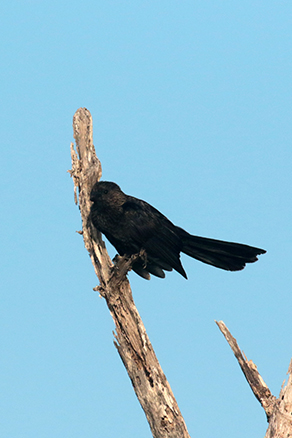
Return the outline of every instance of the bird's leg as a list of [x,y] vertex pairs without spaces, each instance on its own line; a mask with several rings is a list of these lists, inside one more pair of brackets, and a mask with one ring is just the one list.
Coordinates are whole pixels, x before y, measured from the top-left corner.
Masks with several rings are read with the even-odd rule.
[[130,256],[125,255],[121,256],[117,254],[113,259],[114,265],[112,269],[112,272],[111,277],[116,276],[114,275],[121,277],[125,276],[132,268],[133,264],[139,259],[143,262],[143,268],[146,268],[147,264],[147,255],[145,249],[141,249],[139,253],[133,254]]
[[144,248],[142,248],[138,254],[138,257],[136,258],[140,258],[142,260],[143,264],[143,266],[144,270],[147,266],[147,254]]
[[131,269],[134,262],[139,258],[139,254],[135,254],[130,256],[126,255],[121,256],[117,254],[113,259],[114,265],[112,268],[112,271],[109,282],[114,277],[118,278],[120,280],[127,275],[127,274]]

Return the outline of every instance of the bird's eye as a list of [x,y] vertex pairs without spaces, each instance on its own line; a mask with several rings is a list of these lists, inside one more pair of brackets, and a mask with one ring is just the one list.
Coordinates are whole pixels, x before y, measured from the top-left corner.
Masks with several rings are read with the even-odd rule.
[[103,193],[106,194],[108,193],[108,190],[106,188]]

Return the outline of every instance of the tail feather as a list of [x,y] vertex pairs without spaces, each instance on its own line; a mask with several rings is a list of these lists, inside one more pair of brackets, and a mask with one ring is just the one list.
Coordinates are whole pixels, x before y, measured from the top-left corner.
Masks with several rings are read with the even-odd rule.
[[203,262],[225,270],[234,271],[242,270],[245,267],[246,263],[252,263],[258,260],[257,255],[266,253],[265,250],[238,243],[228,242],[191,235],[183,230],[181,228],[179,232],[183,243],[182,252],[198,260]]

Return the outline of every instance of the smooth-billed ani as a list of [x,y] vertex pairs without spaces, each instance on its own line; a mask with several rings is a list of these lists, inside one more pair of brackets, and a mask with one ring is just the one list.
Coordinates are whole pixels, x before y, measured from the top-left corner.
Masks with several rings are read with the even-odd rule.
[[121,256],[130,256],[144,250],[145,256],[137,259],[133,264],[132,269],[143,278],[150,279],[150,273],[161,278],[165,277],[164,271],[170,271],[174,269],[187,279],[187,277],[180,260],[180,251],[198,260],[222,269],[232,271],[242,270],[246,263],[252,263],[258,260],[256,255],[265,254],[265,250],[238,243],[228,242],[191,235],[180,227],[176,226],[157,210],[145,201],[124,194],[118,185],[112,182],[101,181],[95,184],[91,190],[90,198],[93,203],[91,207],[91,220],[96,229],[105,235]]

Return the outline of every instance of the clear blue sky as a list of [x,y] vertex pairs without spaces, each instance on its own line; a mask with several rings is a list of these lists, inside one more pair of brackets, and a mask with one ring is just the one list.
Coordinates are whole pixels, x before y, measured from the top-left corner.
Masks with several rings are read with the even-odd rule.
[[90,109],[94,122],[94,143],[103,167],[103,179],[116,181],[126,193],[147,200],[176,223],[194,234],[241,242],[265,248],[269,252],[239,274],[221,271],[183,256],[182,260],[189,277],[188,282],[173,271],[163,280],[154,278],[149,283],[130,272],[134,298],[158,357],[179,404],[191,436],[253,438],[263,437],[267,426],[264,412],[252,394],[227,344],[213,321],[223,319],[248,357],[253,360],[274,395],[278,396],[291,356],[291,243],[292,87],[292,1],[122,1],[12,1],[0,4],[1,167],[2,171],[1,209],[1,233],[0,380],[1,384],[0,435],[4,438],[113,438],[146,438],[152,435],[120,359],[113,345],[113,323],[105,304],[92,289],[98,283],[80,235],[80,216],[73,199],[73,184],[69,176],[73,113],[81,106]]

